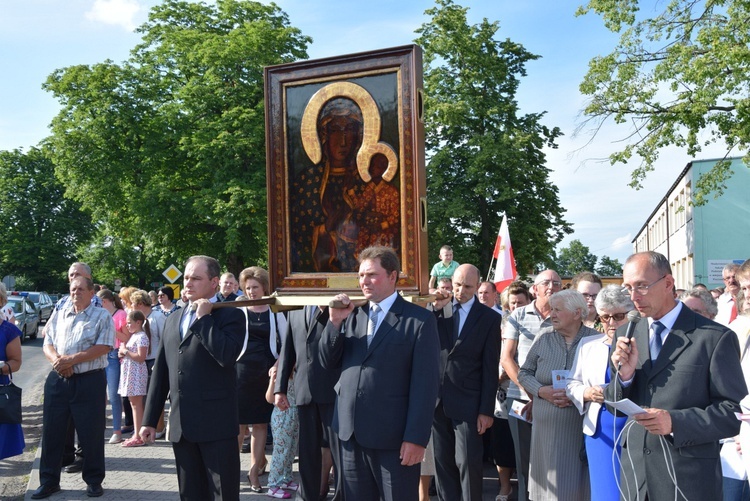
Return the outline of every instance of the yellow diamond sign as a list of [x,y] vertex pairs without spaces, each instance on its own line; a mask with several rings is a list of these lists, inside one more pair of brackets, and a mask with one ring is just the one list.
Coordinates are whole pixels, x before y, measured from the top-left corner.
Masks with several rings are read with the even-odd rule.
[[174,265],[171,265],[163,272],[163,276],[171,283],[173,283],[182,276],[182,272]]

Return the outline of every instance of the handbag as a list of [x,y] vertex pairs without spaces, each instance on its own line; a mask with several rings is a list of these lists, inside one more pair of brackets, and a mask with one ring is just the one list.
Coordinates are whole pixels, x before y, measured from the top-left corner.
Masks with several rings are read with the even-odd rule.
[[12,380],[12,370],[8,364],[10,381],[7,385],[0,385],[0,424],[21,424],[22,420],[22,389],[14,384]]

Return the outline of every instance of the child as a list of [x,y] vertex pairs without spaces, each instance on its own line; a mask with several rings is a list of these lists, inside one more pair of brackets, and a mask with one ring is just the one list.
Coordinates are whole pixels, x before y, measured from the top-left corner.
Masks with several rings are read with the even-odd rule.
[[371,182],[367,184],[361,196],[354,199],[355,208],[360,222],[357,245],[358,252],[367,247],[374,245],[383,245],[398,249],[400,242],[400,197],[398,189],[382,177],[388,169],[388,160],[385,155],[378,153],[371,157],[369,169],[371,176]]
[[128,397],[133,411],[134,431],[132,437],[121,444],[125,447],[136,447],[146,445],[139,435],[144,409],[143,399],[147,392],[148,373],[145,361],[150,349],[150,330],[143,313],[137,310],[130,310],[127,315],[126,329],[132,335],[125,345],[121,345],[119,349],[119,355],[122,360],[119,394]]
[[441,261],[435,264],[432,269],[430,275],[429,288],[432,292],[439,280],[443,278],[452,278],[453,274],[459,265],[459,263],[453,260],[453,249],[448,245],[443,245],[440,249],[439,256]]
[[[287,395],[289,406],[287,410],[283,411],[274,406],[271,417],[271,427],[273,439],[273,449],[268,480],[268,496],[280,499],[289,499],[293,496],[283,489],[297,490],[298,484],[292,481],[293,477],[292,468],[294,458],[296,453],[299,430],[298,413],[295,398],[294,384],[289,384]],[[278,362],[269,370],[270,380],[265,399],[270,403],[274,403],[274,390],[277,373]]]

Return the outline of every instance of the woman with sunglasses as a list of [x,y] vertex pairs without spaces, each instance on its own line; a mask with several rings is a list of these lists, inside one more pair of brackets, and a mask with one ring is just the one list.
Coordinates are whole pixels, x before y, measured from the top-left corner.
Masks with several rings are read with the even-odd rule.
[[584,442],[588,463],[591,492],[596,494],[596,500],[620,500],[620,495],[617,483],[620,475],[620,446],[613,460],[614,445],[627,420],[626,417],[616,417],[609,413],[602,404],[604,400],[604,389],[609,382],[609,350],[617,328],[628,322],[627,313],[635,308],[628,293],[621,286],[609,285],[600,291],[596,297],[595,304],[599,319],[604,328],[604,335],[585,338],[579,344],[567,388],[567,395],[579,411],[584,417],[583,424]]

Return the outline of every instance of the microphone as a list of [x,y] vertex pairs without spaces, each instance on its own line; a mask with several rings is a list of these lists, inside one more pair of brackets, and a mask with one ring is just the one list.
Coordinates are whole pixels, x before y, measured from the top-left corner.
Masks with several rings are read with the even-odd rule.
[[627,314],[628,324],[625,337],[629,340],[632,339],[634,332],[636,324],[641,320],[641,314],[636,310],[632,310]]

